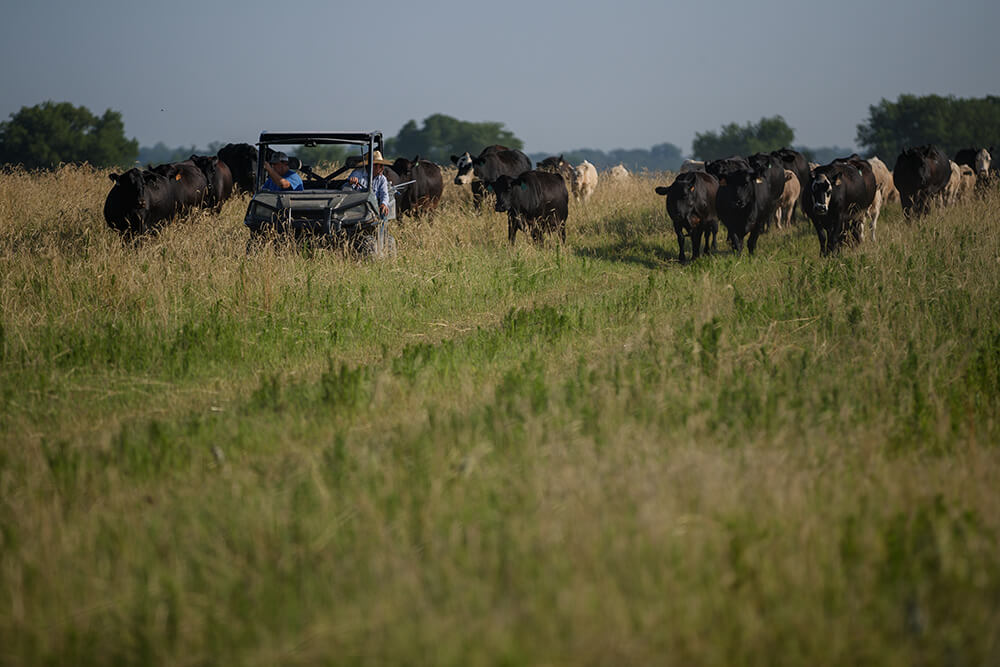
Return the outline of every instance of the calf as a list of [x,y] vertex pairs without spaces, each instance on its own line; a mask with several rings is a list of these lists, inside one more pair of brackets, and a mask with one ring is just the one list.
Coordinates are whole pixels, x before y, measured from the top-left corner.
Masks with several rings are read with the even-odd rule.
[[598,181],[598,174],[596,168],[589,161],[585,160],[574,169],[572,177],[572,189],[574,197],[578,200],[586,203],[595,191]]
[[949,161],[950,175],[945,187],[941,193],[941,203],[947,206],[953,205],[958,202],[962,183],[961,167],[953,161]]
[[669,187],[660,186],[655,189],[656,193],[666,197],[665,205],[667,213],[672,220],[679,247],[679,262],[685,263],[685,248],[684,235],[690,236],[692,245],[692,259],[698,258],[701,250],[701,240],[703,233],[705,238],[704,250],[707,255],[711,250],[715,250],[719,223],[716,207],[716,198],[719,185],[718,179],[703,171],[692,171],[679,174]]
[[871,168],[876,181],[876,186],[881,196],[883,205],[898,200],[898,194],[892,180],[892,173],[884,162],[875,155],[867,160]]
[[805,199],[807,214],[813,222],[819,240],[821,255],[827,255],[838,250],[850,230],[857,241],[860,237],[861,220],[872,204],[877,192],[873,174],[868,179],[857,166],[848,160],[836,160],[830,164],[815,168]]
[[568,214],[568,193],[564,180],[557,174],[535,171],[527,171],[514,178],[503,175],[490,183],[488,188],[496,194],[495,211],[508,213],[508,240],[513,246],[518,228],[529,234],[536,243],[543,241],[543,233],[557,231],[564,242],[566,237],[565,225]]

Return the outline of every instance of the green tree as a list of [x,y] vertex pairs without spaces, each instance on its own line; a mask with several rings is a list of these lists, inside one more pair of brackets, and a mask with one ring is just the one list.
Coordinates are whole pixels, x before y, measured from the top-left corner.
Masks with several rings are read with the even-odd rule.
[[304,163],[311,166],[339,164],[343,164],[346,158],[348,151],[344,146],[318,145],[313,147],[302,147],[297,149],[296,156]]
[[84,107],[76,107],[67,102],[56,103],[48,101],[32,107],[23,107],[7,121],[0,123],[0,162],[8,164],[20,164],[29,169],[54,167],[61,163],[77,163],[88,162],[95,166],[126,166],[133,163],[138,153],[138,141],[125,139],[121,114],[109,109],[99,118]]
[[441,164],[450,163],[450,156],[460,154],[467,151],[475,155],[488,145],[499,144],[516,149],[523,149],[523,142],[503,127],[503,122],[476,122],[462,121],[443,114],[434,114],[424,119],[422,128],[417,126],[416,121],[411,119],[403,126],[396,137],[388,139],[386,143],[387,160],[399,156],[411,158],[419,154],[423,158]]
[[1000,97],[992,96],[976,99],[965,99],[935,95],[919,96],[903,94],[894,102],[884,99],[870,107],[867,121],[858,125],[856,140],[868,155],[878,155],[890,163],[906,147],[928,144],[936,145],[950,155],[963,147],[986,147],[995,143],[1000,135]]
[[702,160],[712,160],[737,155],[744,156],[760,152],[767,152],[791,145],[794,139],[794,131],[780,115],[768,118],[761,118],[758,123],[748,123],[743,126],[733,123],[724,125],[719,133],[711,131],[696,134],[692,147],[694,156]]

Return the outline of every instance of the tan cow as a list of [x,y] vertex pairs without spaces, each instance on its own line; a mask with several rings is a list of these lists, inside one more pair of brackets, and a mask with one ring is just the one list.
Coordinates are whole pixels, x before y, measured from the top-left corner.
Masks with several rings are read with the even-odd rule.
[[586,203],[592,195],[596,188],[598,181],[598,174],[595,166],[585,159],[582,163],[573,169],[571,182],[572,192],[576,200]]
[[960,165],[961,178],[958,196],[958,201],[964,201],[969,199],[974,195],[977,179],[973,168],[966,165]]
[[952,205],[958,201],[961,185],[962,176],[960,167],[953,161],[949,161],[951,175],[941,195],[943,205]]
[[877,187],[882,195],[882,203],[886,204],[892,201],[898,201],[898,193],[893,182],[892,173],[888,168],[886,164],[875,155],[867,160],[871,166],[876,180]]
[[785,169],[785,181],[783,191],[779,201],[779,205],[775,212],[775,224],[776,228],[781,229],[785,224],[790,224],[794,207],[800,195],[801,187],[798,178],[793,171]]

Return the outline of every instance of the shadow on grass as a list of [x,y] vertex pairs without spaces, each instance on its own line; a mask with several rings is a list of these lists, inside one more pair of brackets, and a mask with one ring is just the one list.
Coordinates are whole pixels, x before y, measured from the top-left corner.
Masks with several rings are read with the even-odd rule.
[[672,264],[679,264],[677,252],[669,252],[661,245],[649,242],[636,238],[620,239],[612,244],[602,245],[586,245],[574,247],[574,252],[579,256],[598,259],[611,262],[620,262],[637,264],[650,268],[663,268]]

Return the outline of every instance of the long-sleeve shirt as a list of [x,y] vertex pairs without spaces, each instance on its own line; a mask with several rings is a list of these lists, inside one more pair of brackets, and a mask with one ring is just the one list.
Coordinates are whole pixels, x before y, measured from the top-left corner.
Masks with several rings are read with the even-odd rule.
[[[388,182],[384,173],[374,176],[372,191],[374,191],[379,204],[389,206],[390,204]],[[368,189],[368,171],[362,167],[351,172],[348,181],[352,178],[357,178],[359,183],[355,186],[351,186],[356,190],[362,191]]]

